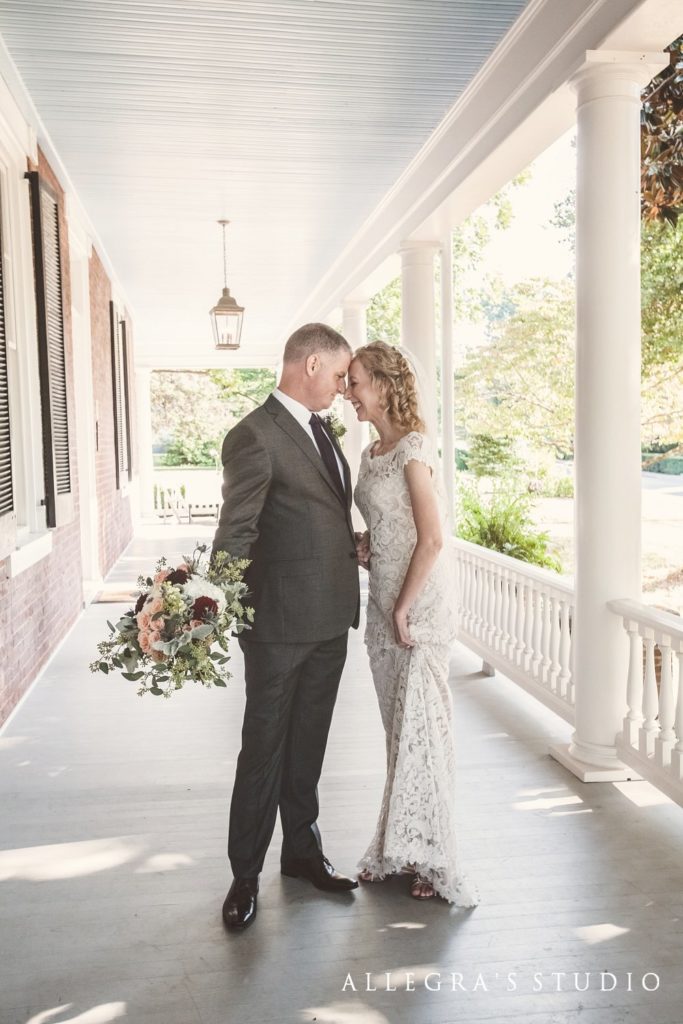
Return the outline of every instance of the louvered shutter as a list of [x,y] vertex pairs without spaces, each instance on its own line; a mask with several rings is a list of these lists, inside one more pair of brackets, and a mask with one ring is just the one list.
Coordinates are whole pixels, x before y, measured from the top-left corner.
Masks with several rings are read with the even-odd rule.
[[125,323],[121,318],[113,300],[110,305],[111,347],[115,442],[116,487],[120,488],[125,477],[131,479],[130,448],[130,421],[128,397],[128,380],[125,338]]
[[55,194],[36,172],[30,172],[27,176],[30,180],[39,360],[41,393],[47,524],[51,527],[64,525],[74,517],[74,510],[69,445],[69,432],[62,285],[62,275],[58,202]]
[[9,394],[8,359],[5,323],[5,306],[4,273],[2,256],[4,237],[0,216],[0,557],[4,557],[14,548],[16,533],[16,515],[13,483]]

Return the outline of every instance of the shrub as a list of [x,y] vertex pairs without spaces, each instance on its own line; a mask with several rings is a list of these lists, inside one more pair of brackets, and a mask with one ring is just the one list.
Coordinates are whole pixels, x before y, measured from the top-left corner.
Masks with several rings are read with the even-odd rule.
[[459,493],[456,533],[460,538],[525,562],[560,572],[562,567],[558,559],[549,549],[549,534],[538,530],[532,519],[532,500],[527,493],[516,493],[509,486],[495,488],[488,498],[483,498],[475,487],[462,486]]

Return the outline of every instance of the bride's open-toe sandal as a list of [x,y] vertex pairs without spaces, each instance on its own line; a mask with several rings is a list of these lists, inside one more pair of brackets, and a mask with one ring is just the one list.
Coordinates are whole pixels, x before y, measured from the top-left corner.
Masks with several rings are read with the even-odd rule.
[[410,890],[411,897],[418,900],[426,900],[432,898],[437,894],[429,881],[423,876],[419,874],[415,874],[412,879]]
[[358,880],[365,883],[369,883],[383,881],[384,879],[378,876],[373,874],[371,870],[367,868],[360,870],[357,876]]

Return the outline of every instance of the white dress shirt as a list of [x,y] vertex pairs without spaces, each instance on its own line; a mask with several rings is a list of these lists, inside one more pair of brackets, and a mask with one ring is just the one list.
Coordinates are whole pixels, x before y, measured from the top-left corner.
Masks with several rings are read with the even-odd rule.
[[[303,404],[276,388],[272,394],[297,421],[306,432],[311,439],[316,449],[320,453],[310,423],[310,419],[312,414],[311,410],[307,409]],[[334,444],[332,444],[333,451],[338,465],[342,485],[345,489],[345,479],[344,468],[336,448]]]

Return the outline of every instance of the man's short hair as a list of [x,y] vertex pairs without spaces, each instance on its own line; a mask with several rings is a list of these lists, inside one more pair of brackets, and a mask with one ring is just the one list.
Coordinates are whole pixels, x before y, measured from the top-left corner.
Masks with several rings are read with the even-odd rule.
[[342,348],[351,354],[352,350],[346,339],[337,331],[323,323],[309,323],[295,330],[286,342],[283,359],[285,363],[292,363],[307,359],[310,355],[337,352]]

